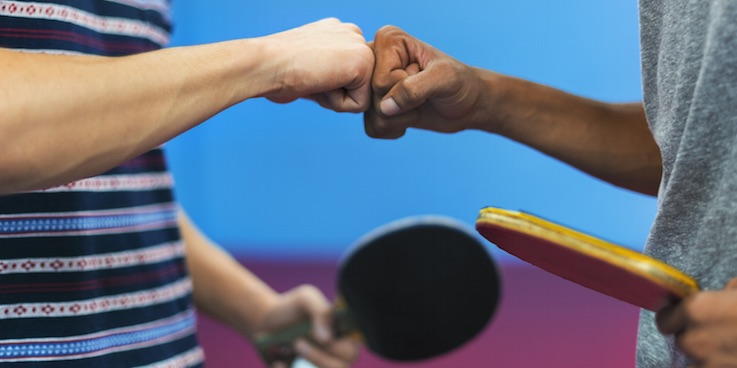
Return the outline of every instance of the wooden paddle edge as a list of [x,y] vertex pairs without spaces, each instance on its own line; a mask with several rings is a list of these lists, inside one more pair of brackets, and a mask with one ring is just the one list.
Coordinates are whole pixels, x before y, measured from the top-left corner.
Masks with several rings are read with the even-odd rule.
[[617,265],[656,284],[668,289],[680,298],[684,298],[699,291],[700,287],[695,279],[667,264],[638,252],[577,231],[521,211],[515,211],[492,207],[488,207],[481,210],[476,222],[476,227],[478,231],[487,227],[498,227],[534,236],[597,259]]

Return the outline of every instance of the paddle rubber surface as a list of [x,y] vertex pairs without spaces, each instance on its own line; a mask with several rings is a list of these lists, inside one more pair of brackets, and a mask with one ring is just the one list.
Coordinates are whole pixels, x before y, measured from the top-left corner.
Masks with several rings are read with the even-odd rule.
[[405,219],[378,229],[358,241],[347,253],[340,267],[338,289],[351,311],[366,344],[372,351],[385,358],[402,361],[422,360],[448,352],[464,344],[482,331],[494,315],[500,296],[500,282],[497,267],[481,240],[457,222],[446,218],[430,216]]

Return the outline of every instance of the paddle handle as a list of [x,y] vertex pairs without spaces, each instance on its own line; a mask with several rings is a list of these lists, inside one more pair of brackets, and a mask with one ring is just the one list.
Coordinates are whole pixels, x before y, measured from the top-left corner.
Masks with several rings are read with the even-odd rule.
[[[298,338],[306,338],[307,340],[314,341],[311,336],[312,324],[308,319],[299,323],[274,332],[261,334],[255,337],[254,343],[263,360],[269,365],[278,361],[290,364],[297,357],[293,347],[293,341]],[[354,318],[348,309],[343,306],[337,306],[333,312],[333,321],[332,328],[334,337],[342,337],[350,334],[356,332],[357,328]]]

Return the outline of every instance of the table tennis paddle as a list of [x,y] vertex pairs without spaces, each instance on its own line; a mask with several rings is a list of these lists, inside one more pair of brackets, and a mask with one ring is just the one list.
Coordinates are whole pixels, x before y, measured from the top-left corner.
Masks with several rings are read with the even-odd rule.
[[488,207],[481,210],[477,219],[476,228],[479,233],[500,248],[521,259],[540,268],[591,289],[651,311],[657,311],[664,307],[700,290],[698,283],[689,276],[671,266],[638,252],[597,238],[523,212]]
[[[450,351],[464,344],[483,330],[494,314],[500,297],[499,273],[494,262],[480,237],[455,220],[438,216],[416,216],[390,223],[367,234],[349,248],[340,261],[337,280],[338,299],[334,309],[334,331],[337,336],[351,335],[361,339],[372,352],[386,359],[398,361],[415,361],[431,358]],[[309,336],[311,326],[309,321],[272,334],[258,336],[255,343],[264,360],[268,363],[276,361],[289,361],[293,358],[292,343],[297,336]]]

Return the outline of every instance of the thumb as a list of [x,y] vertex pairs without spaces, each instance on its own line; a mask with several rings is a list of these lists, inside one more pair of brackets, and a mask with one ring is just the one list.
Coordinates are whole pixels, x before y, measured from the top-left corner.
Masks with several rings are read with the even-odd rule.
[[434,93],[435,83],[430,73],[426,70],[410,76],[402,80],[393,86],[380,102],[380,107],[381,113],[387,116],[393,116],[410,111],[422,105]]

